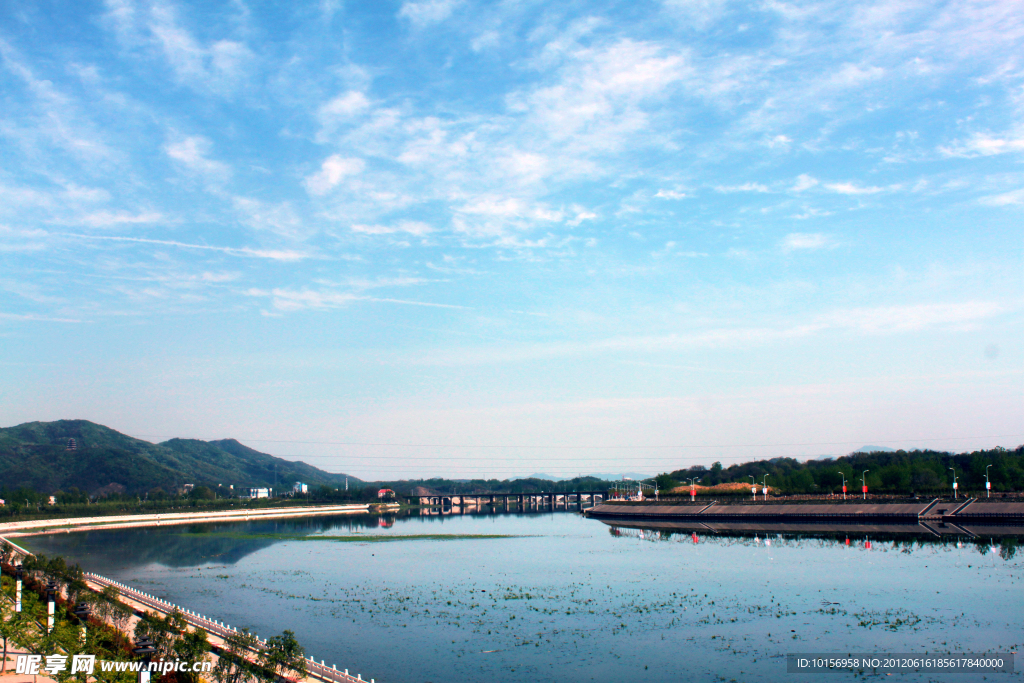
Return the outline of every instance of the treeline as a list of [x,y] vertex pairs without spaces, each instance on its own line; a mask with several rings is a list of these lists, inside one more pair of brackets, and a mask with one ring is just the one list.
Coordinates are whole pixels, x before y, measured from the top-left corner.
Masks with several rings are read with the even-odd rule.
[[953,467],[960,492],[984,493],[987,469],[993,492],[1024,491],[1024,445],[1014,449],[998,448],[957,454],[931,450],[855,453],[843,457],[818,459],[802,462],[792,458],[776,458],[723,467],[718,461],[709,467],[699,465],[658,475],[659,489],[666,490],[683,484],[692,477],[701,479],[700,485],[707,486],[735,482],[750,484],[752,476],[759,488],[764,480],[772,488],[786,494],[824,494],[841,492],[844,476],[849,491],[859,493],[863,471],[870,492],[903,495],[952,493]]
[[380,488],[390,488],[401,496],[413,496],[416,489],[420,487],[441,493],[451,494],[488,493],[493,492],[522,493],[529,494],[545,492],[563,492],[586,490],[606,491],[612,482],[592,477],[578,477],[570,479],[555,481],[535,478],[515,479],[482,479],[462,480],[439,478],[385,482],[379,482],[373,485]]

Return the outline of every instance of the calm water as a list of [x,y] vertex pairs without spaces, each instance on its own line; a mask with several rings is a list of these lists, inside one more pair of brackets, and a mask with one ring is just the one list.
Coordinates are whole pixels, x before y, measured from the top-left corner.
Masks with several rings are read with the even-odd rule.
[[[314,657],[384,683],[463,681],[514,681],[845,680],[852,674],[787,675],[784,655],[799,652],[1019,652],[1024,640],[1024,551],[1013,555],[1013,540],[926,542],[852,536],[847,546],[845,534],[823,537],[672,534],[615,527],[570,512],[539,514],[397,518],[389,528],[374,516],[61,534],[23,539],[33,551],[65,555],[85,567],[237,627],[245,626],[265,637],[290,628]],[[964,680],[964,676],[903,674],[899,680]],[[373,538],[424,536],[445,537],[372,543]],[[987,675],[987,680],[1022,680],[1017,674]],[[469,538],[465,535],[495,535],[499,538]]]

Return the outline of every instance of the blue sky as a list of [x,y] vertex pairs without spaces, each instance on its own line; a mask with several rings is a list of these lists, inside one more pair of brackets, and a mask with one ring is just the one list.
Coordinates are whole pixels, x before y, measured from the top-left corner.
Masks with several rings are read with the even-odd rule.
[[637,1],[617,3],[441,0],[283,3],[113,1],[6,3],[0,15],[0,423],[82,417],[149,439],[235,437],[257,448],[365,478],[666,470],[718,460],[845,453],[865,444],[963,449],[1023,443],[1024,167],[1024,17],[1017,2]]

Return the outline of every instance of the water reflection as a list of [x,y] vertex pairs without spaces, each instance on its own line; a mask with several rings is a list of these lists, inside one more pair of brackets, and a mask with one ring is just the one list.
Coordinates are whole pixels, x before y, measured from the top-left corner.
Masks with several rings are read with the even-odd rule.
[[[421,683],[445,680],[531,682],[542,680],[618,681],[640,676],[647,683],[693,680],[790,681],[784,661],[788,652],[972,652],[1020,650],[1020,605],[1024,600],[1021,556],[1002,555],[1021,529],[991,536],[939,530],[868,527],[747,526],[607,522],[549,509],[496,514],[486,509],[458,514],[369,515],[87,532],[25,538],[31,549],[65,556],[89,569],[191,609],[266,636],[290,628],[313,656],[388,683]],[[905,675],[900,681],[956,680],[952,677]]]
[[650,542],[709,543],[724,546],[741,545],[770,547],[773,542],[778,546],[813,548],[858,547],[865,550],[896,551],[908,554],[916,550],[928,549],[959,550],[970,546],[981,555],[997,555],[1007,561],[1013,559],[1024,536],[1024,527],[1003,526],[973,527],[940,524],[895,525],[875,524],[869,525],[847,524],[777,524],[670,522],[630,522],[602,519],[612,537]]

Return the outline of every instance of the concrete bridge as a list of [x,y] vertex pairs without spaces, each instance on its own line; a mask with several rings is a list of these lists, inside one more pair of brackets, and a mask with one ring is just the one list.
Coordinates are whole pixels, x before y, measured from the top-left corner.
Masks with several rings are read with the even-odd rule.
[[420,505],[439,506],[481,507],[485,505],[508,508],[515,507],[523,508],[564,504],[589,502],[594,504],[607,498],[607,491],[574,491],[572,492],[525,493],[490,493],[440,494],[417,497]]

